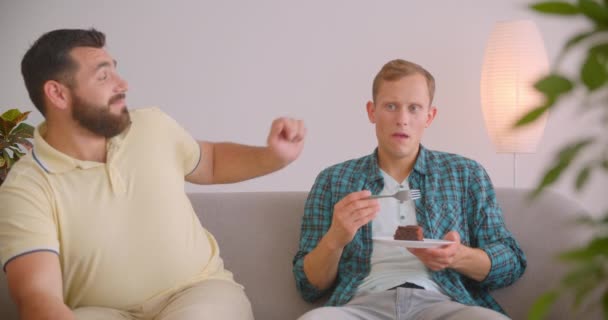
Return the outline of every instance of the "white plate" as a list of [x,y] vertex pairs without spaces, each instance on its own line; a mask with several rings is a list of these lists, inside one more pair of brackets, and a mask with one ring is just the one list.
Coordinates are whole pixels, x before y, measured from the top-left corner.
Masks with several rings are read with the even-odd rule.
[[455,243],[452,241],[436,239],[423,239],[423,241],[394,240],[393,237],[373,237],[372,240],[377,241],[381,243],[394,246],[398,246],[406,248],[433,248],[445,245]]

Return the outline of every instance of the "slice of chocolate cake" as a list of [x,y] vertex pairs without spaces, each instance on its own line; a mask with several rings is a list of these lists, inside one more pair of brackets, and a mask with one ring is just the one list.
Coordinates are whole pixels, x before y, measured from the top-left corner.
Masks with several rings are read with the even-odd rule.
[[422,241],[423,239],[423,228],[417,225],[409,225],[407,226],[399,226],[395,232],[394,237],[395,240]]

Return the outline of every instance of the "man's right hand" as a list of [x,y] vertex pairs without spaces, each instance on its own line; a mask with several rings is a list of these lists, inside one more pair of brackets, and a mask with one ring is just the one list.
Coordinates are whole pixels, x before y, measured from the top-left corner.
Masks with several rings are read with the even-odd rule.
[[351,193],[335,204],[331,226],[326,236],[329,244],[337,249],[343,248],[352,241],[356,233],[360,228],[368,223],[375,218],[380,209],[377,199],[369,199],[371,192],[366,190]]
[[379,205],[377,200],[373,199],[369,199],[371,192],[365,190],[352,193],[340,200],[334,207],[332,223],[328,231],[314,249],[305,256],[303,268],[309,282],[319,290],[324,290],[330,287],[336,279],[339,261],[344,247],[352,241],[357,231],[364,225],[374,219],[379,210]]

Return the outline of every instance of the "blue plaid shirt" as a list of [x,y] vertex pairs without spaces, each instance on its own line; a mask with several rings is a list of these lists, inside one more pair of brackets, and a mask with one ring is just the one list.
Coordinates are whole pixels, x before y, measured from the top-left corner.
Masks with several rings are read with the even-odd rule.
[[[481,165],[474,161],[454,154],[432,151],[421,146],[413,171],[408,178],[410,189],[421,189],[422,198],[415,201],[417,222],[424,228],[424,237],[440,239],[453,230],[459,233],[463,244],[484,250],[491,260],[491,269],[486,278],[480,282],[471,279],[451,269],[431,273],[432,278],[448,296],[460,303],[486,307],[504,313],[501,307],[489,294],[490,290],[510,285],[520,278],[526,267],[526,258],[512,234],[506,229],[490,178]],[[338,164],[323,170],[318,176],[307,198],[301,229],[299,250],[293,259],[293,269],[298,289],[305,300],[311,302],[320,298],[329,292],[330,296],[327,305],[336,306],[345,304],[352,299],[360,283],[370,272],[371,254],[373,249],[371,223],[360,228],[352,241],[344,249],[339,263],[337,277],[333,286],[325,291],[320,291],[309,282],[303,270],[304,257],[316,247],[331,225],[334,205],[345,196],[355,191],[368,190],[377,195],[383,188],[384,182],[378,166],[376,150],[373,154]]]

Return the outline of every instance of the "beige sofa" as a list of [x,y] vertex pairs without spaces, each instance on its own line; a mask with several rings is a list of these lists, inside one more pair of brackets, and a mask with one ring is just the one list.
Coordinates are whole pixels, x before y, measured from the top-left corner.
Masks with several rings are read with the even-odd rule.
[[[322,303],[312,305],[304,302],[297,293],[292,273],[292,258],[297,249],[300,223],[307,192],[261,192],[257,193],[197,193],[189,195],[203,225],[216,236],[227,268],[233,272],[237,281],[243,284],[252,303],[257,320],[295,319],[306,311]],[[540,199],[532,203],[526,202],[526,191],[518,189],[497,189],[498,198],[503,210],[507,225],[520,242],[528,258],[528,268],[522,279],[509,288],[496,291],[494,295],[514,319],[525,319],[527,311],[536,297],[546,290],[556,285],[564,271],[564,266],[555,262],[554,257],[556,253],[583,241],[589,237],[588,231],[569,222],[582,210],[577,204],[555,193],[544,194]],[[17,319],[15,309],[7,294],[6,281],[3,273],[0,277],[0,319],[5,320]],[[568,303],[560,303],[548,319],[575,319],[569,312]],[[591,319],[588,314],[584,319]]]

